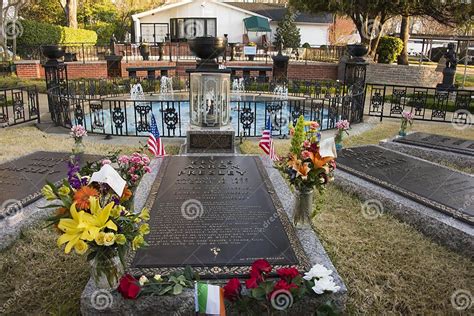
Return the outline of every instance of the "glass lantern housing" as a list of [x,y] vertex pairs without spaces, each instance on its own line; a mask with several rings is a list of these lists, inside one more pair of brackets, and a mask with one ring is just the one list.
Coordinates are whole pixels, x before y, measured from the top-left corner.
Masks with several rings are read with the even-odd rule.
[[190,74],[190,121],[192,125],[200,127],[212,127],[217,128],[229,125],[230,121],[230,73],[224,72],[196,72]]

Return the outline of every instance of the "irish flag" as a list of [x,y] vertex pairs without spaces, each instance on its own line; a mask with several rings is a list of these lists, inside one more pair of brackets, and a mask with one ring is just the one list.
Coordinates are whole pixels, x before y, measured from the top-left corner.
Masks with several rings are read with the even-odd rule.
[[195,308],[197,314],[216,315],[226,315],[225,311],[224,300],[224,290],[218,286],[208,284],[199,282],[195,282]]

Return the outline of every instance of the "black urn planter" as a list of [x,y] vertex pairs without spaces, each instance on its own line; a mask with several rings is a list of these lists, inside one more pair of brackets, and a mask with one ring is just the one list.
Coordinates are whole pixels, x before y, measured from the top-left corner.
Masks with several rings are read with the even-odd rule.
[[349,44],[351,45],[347,45],[347,49],[350,56],[357,57],[363,57],[367,54],[368,50],[367,46],[364,44]]
[[150,51],[150,47],[146,45],[147,46],[144,45],[140,46],[140,53],[144,61],[148,61],[149,59]]
[[198,37],[187,40],[191,51],[199,58],[203,60],[211,60],[222,56],[227,46],[227,40],[223,37]]
[[63,57],[65,54],[65,47],[57,45],[42,45],[41,47],[42,53],[45,57],[51,60],[56,60]]

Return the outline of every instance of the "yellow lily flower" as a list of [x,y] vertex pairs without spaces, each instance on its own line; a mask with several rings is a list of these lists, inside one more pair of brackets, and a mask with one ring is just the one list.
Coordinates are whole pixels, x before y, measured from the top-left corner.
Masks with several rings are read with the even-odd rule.
[[58,228],[65,233],[59,237],[57,242],[58,246],[60,246],[67,243],[65,250],[66,254],[70,253],[71,250],[82,238],[84,241],[87,234],[85,230],[86,225],[83,224],[85,211],[77,212],[76,206],[75,202],[70,209],[70,213],[73,218],[64,218],[59,221]]
[[112,202],[108,204],[102,209],[99,202],[96,197],[92,197],[89,199],[90,205],[90,209],[92,214],[84,213],[83,215],[84,219],[83,223],[86,234],[86,240],[93,241],[102,229],[107,228],[117,232],[117,226],[110,218],[111,211],[115,204]]

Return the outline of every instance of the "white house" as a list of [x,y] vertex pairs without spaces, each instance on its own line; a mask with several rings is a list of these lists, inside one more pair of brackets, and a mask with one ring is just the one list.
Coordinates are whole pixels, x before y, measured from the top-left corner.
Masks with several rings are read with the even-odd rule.
[[[246,41],[245,34],[248,40],[262,44],[262,34],[266,36],[267,40],[273,42],[278,22],[283,18],[287,10],[283,4],[243,2],[233,2],[221,0],[181,0],[179,1],[169,1],[163,5],[151,10],[133,15],[135,39],[136,42],[163,42],[168,33],[172,41],[178,41],[197,36],[223,36],[227,33],[229,42],[241,43]],[[333,14],[322,13],[317,15],[297,14],[295,22],[301,31],[302,43],[308,43],[312,46],[328,45],[329,28],[333,21]],[[252,30],[251,26],[257,27]]]

